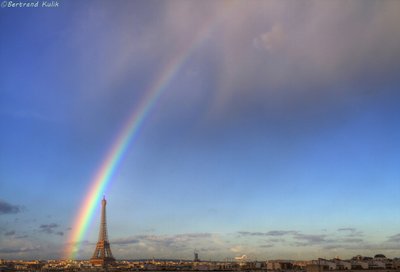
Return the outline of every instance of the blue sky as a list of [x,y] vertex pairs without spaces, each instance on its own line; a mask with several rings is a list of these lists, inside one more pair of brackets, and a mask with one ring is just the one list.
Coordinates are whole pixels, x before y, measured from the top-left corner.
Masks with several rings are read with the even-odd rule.
[[[118,167],[107,189],[109,234],[115,258],[191,258],[196,248],[203,259],[221,260],[245,254],[252,259],[263,260],[277,258],[307,259],[324,257],[384,254],[391,257],[399,257],[400,226],[399,213],[400,112],[398,108],[400,81],[398,74],[400,70],[400,3],[395,1],[171,1],[61,1],[58,8],[0,8],[0,127],[0,258],[60,258],[77,213],[95,173],[129,115],[167,65],[186,49],[190,52],[145,120]],[[79,253],[78,258],[90,258],[97,238],[99,216],[93,221]],[[192,47],[196,34],[207,33]]]

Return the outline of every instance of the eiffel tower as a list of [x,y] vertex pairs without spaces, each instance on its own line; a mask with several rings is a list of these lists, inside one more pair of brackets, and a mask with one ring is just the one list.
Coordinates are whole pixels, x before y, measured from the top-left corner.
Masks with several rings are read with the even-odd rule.
[[107,228],[106,219],[106,203],[107,203],[104,195],[102,202],[102,208],[100,228],[98,240],[94,253],[90,261],[91,264],[97,266],[101,266],[105,267],[109,264],[110,264],[114,263],[115,259],[112,254],[111,251],[110,244],[108,240]]

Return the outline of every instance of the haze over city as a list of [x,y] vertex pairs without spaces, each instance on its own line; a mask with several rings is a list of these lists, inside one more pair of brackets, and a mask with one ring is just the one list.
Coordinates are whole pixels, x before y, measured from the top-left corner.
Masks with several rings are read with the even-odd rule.
[[[196,249],[204,260],[220,260],[245,255],[250,259],[303,259],[343,257],[349,258],[358,254],[370,256],[381,253],[389,257],[400,257],[400,108],[400,16],[400,1],[196,1],[192,0],[88,1],[58,1],[58,7],[1,7],[0,15],[0,259],[64,259],[72,232],[77,230],[76,218],[101,167],[134,112],[139,111],[137,124],[115,162],[112,174],[100,194],[107,197],[108,234],[115,259],[173,258],[191,260]],[[100,217],[100,201],[80,241],[71,241],[78,245],[74,257],[78,259],[90,259],[96,244]]]

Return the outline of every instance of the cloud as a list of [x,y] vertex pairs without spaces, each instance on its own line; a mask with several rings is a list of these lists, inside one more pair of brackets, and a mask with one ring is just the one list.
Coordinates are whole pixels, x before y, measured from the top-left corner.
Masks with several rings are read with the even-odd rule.
[[342,240],[340,240],[346,243],[360,243],[364,242],[364,240],[360,238],[347,238]]
[[[254,122],[262,125],[259,129],[277,123],[285,129],[294,123],[305,129],[323,124],[320,119],[346,114],[346,99],[365,92],[364,88],[352,88],[363,78],[376,82],[386,82],[385,77],[395,78],[392,67],[398,68],[399,58],[398,16],[393,11],[397,5],[394,0],[375,4],[334,2],[329,4],[312,1],[298,3],[294,1],[254,1],[250,2],[232,1],[227,9],[225,1],[218,1],[205,5],[170,1],[155,9],[146,10],[140,18],[128,14],[126,10],[141,10],[133,4],[124,7],[116,6],[110,11],[94,8],[91,17],[79,11],[65,40],[73,47],[78,68],[75,82],[80,82],[78,92],[84,97],[77,102],[82,110],[72,112],[76,119],[90,121],[90,126],[83,122],[77,122],[88,134],[111,130],[107,120],[116,123],[133,105],[128,101],[139,101],[144,92],[166,65],[195,41],[196,35],[203,32],[208,33],[188,51],[190,60],[186,62],[183,70],[190,70],[192,65],[200,68],[198,73],[201,81],[209,83],[210,88],[197,87],[193,84],[190,92],[176,90],[160,100],[159,107],[171,96],[176,95],[181,99],[198,92],[207,102],[207,106],[201,105],[206,120],[200,124],[218,127],[226,133],[230,133],[226,128],[232,123],[239,125],[243,122]],[[102,114],[108,118],[100,118],[98,124],[91,116]],[[85,105],[89,102],[95,102],[89,111]],[[182,108],[172,104],[164,107],[174,109]],[[270,128],[271,133],[278,133],[279,129]],[[110,35],[96,35],[99,30]],[[162,112],[165,119],[172,115]],[[137,24],[137,20],[143,20],[146,24]],[[132,88],[132,75],[136,80]],[[160,69],[153,69],[154,62]],[[159,20],[151,20],[147,18],[163,18]],[[192,99],[197,103],[203,99]],[[192,14],[194,6],[197,14]],[[85,49],[89,47],[93,49],[89,52]],[[296,121],[303,121],[305,126]]]
[[[334,234],[307,234],[297,233],[293,238],[298,241],[293,244],[296,246],[319,246],[327,250],[331,250],[340,248],[345,249],[366,249],[366,242],[362,239],[358,237],[354,237],[351,235],[347,235],[343,238],[338,236]],[[357,230],[352,228],[345,228],[337,230],[341,232],[343,231],[346,232],[356,233],[359,235]]]
[[15,235],[16,232],[13,230],[11,231],[5,232],[4,235],[7,236],[11,236]]
[[323,234],[317,235],[319,234],[311,234],[313,235],[307,234],[301,234],[299,233],[294,236],[294,239],[303,241],[304,242],[295,243],[299,246],[305,246],[318,245],[332,242],[334,240],[327,240],[327,235]]
[[382,243],[374,243],[363,241],[358,242],[345,244],[340,245],[340,244],[329,245],[323,248],[341,248],[347,250],[366,251],[366,250],[370,252],[369,254],[376,254],[376,252],[383,252],[387,251],[396,250],[396,251],[400,249],[400,245],[397,243],[388,242],[386,241]]
[[203,247],[196,249],[200,252],[214,252],[220,250],[220,248],[213,246],[215,247]]
[[263,232],[254,232],[242,231],[238,232],[239,235],[244,236],[280,236],[291,235],[295,235],[299,233],[296,231],[277,230],[273,230],[275,231]]
[[116,239],[111,241],[110,243],[114,245],[121,245],[138,244],[140,241],[140,239],[136,238],[119,238],[121,239]]
[[275,24],[271,29],[271,30],[262,34],[258,37],[254,39],[254,45],[259,48],[260,46],[268,51],[272,52],[276,51],[280,49],[284,46],[285,40],[285,34],[281,25],[279,24]]
[[[350,232],[350,234],[345,236],[345,238],[335,237],[335,234],[305,234],[298,231],[277,230],[266,232],[252,232],[242,231],[237,233],[242,236],[253,237],[274,237],[266,240],[269,244],[267,245],[273,245],[276,243],[285,243],[293,241],[295,246],[320,246],[326,249],[342,248],[352,246],[355,244],[359,244],[364,243],[363,239],[359,238],[361,232],[353,228],[344,228],[337,231],[344,232]],[[284,236],[289,236],[283,239]]]
[[299,233],[296,231],[287,231],[277,230],[273,230],[275,231],[270,231],[266,233],[268,237],[269,236],[278,236],[291,235],[295,235]]
[[268,244],[260,243],[259,248],[266,248],[276,246],[276,243],[283,244],[286,246],[307,247],[315,247],[322,248],[328,250],[342,248],[362,248],[363,245],[365,245],[365,241],[360,238],[354,236],[360,236],[361,232],[355,229],[350,228],[340,229],[340,232],[350,233],[352,235],[346,235],[343,237],[338,237],[334,233],[328,234],[330,233],[313,234],[302,233],[302,232],[291,230],[277,230],[266,232],[255,232],[241,231],[237,233],[241,236],[248,237],[272,237],[264,241]]
[[227,12],[226,19],[222,25],[225,39],[221,43],[218,83],[211,116],[222,123],[227,124],[227,119],[238,121],[242,120],[279,120],[282,125],[290,125],[294,122],[307,122],[310,126],[318,128],[322,120],[331,120],[340,114],[346,116],[354,110],[346,103],[353,98],[372,99],[364,96],[368,93],[380,93],[393,96],[388,89],[399,80],[395,72],[400,69],[400,18],[394,11],[400,7],[400,3],[395,1],[365,4],[360,2],[347,2],[293,1],[270,1],[266,3],[255,1],[246,7],[239,2],[233,2],[237,5]]
[[174,237],[176,237],[186,239],[195,239],[210,238],[214,235],[210,233],[190,233],[188,234],[179,234]]
[[331,245],[327,245],[323,246],[323,249],[328,250],[333,250],[341,248],[343,248],[343,246],[338,244],[329,244]]
[[356,230],[357,229],[353,228],[348,227],[350,228],[339,228],[338,231],[340,232],[344,231],[355,232]]
[[59,227],[59,225],[55,223],[50,223],[52,224],[44,224],[40,225],[39,229],[40,231],[41,232],[49,234],[53,234],[61,236],[65,235],[64,234],[64,232],[60,231],[55,231],[55,229]]
[[112,244],[119,245],[137,245],[147,247],[151,247],[155,246],[161,248],[173,248],[176,250],[180,250],[187,249],[191,243],[200,244],[204,241],[211,241],[214,235],[210,233],[189,233],[187,234],[178,234],[170,236],[164,235],[139,235],[123,238],[116,239],[111,241]]
[[271,248],[275,246],[272,244],[264,244],[266,245],[261,245],[258,247],[263,248]]
[[362,231],[358,231],[358,230],[354,228],[349,227],[347,228],[340,228],[336,231],[341,232],[347,233],[347,236],[350,237],[356,237],[363,236],[363,232]]
[[10,204],[2,200],[0,200],[0,214],[16,214],[20,212],[21,210],[21,208],[19,206]]
[[229,249],[229,250],[234,253],[236,254],[237,253],[243,252],[244,249],[243,246],[237,245],[234,246]]
[[0,245],[0,255],[3,255],[8,258],[15,258],[17,257],[23,259],[35,259],[56,258],[60,258],[59,252],[62,247],[60,244],[55,244],[49,240],[45,241],[38,239],[32,236],[30,240],[28,235],[16,235],[18,231],[16,231],[16,234],[12,236],[5,237],[5,239],[2,239]]
[[41,249],[41,247],[39,246],[33,246],[31,247],[12,248],[0,248],[0,253],[5,254],[17,254],[21,253],[32,252]]
[[[282,256],[291,251],[298,251],[294,248],[302,247],[306,247],[311,250],[327,250],[327,255],[331,251],[343,250],[343,252],[354,251],[360,252],[363,254],[372,254],[376,251],[383,252],[398,249],[398,243],[370,243],[358,237],[338,236],[337,232],[327,233],[315,233],[309,234],[298,231],[278,230],[264,232],[255,232],[241,231],[225,236],[220,234],[208,233],[187,233],[171,235],[138,235],[127,237],[118,238],[111,241],[112,249],[124,256],[130,257],[133,254],[139,258],[150,258],[155,255],[164,258],[180,256],[183,258],[192,258],[192,253],[195,248],[201,253],[203,259],[214,258],[225,258],[231,254],[235,256],[245,254],[249,256],[253,255],[262,256],[269,252],[268,254],[277,254],[276,257]],[[258,242],[237,243],[230,238],[236,237],[236,234],[246,237],[252,237],[261,238]],[[400,238],[400,233],[390,237],[395,241]],[[346,234],[357,230],[345,230],[339,231]],[[270,248],[274,248],[275,253],[271,253]],[[285,248],[285,252],[280,252],[281,248]]]
[[390,238],[388,239],[387,242],[392,243],[400,243],[400,233],[396,234],[388,237]]
[[230,249],[236,246],[231,244],[232,234],[204,233],[185,233],[170,235],[162,235],[144,234],[118,238],[110,241],[113,250],[118,252],[124,257],[129,258],[133,255],[137,258],[150,258],[157,255],[160,258],[182,258],[189,259],[193,258],[193,250],[197,249],[200,254],[200,259],[222,259],[227,257],[227,251],[232,252]]
[[285,242],[286,240],[285,239],[277,238],[270,238],[272,239],[268,239],[268,241],[274,243]]

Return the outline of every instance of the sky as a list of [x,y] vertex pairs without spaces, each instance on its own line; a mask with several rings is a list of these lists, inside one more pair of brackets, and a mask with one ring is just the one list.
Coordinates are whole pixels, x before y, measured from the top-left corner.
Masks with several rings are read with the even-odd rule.
[[[194,249],[202,260],[225,260],[246,254],[250,260],[286,259],[347,258],[357,255],[372,256],[381,253],[389,257],[400,257],[400,140],[400,16],[400,1],[257,1],[190,0],[142,1],[58,1],[59,7],[1,7],[0,13],[0,259],[62,259],[72,231],[77,227],[75,220],[96,174],[132,114],[143,102],[147,109],[101,194],[106,195],[108,232],[113,254],[116,259],[164,258],[193,259]],[[79,241],[75,259],[88,259],[93,254],[97,240],[100,217],[100,201],[85,233]],[[155,99],[145,100],[156,82],[161,82]]]

